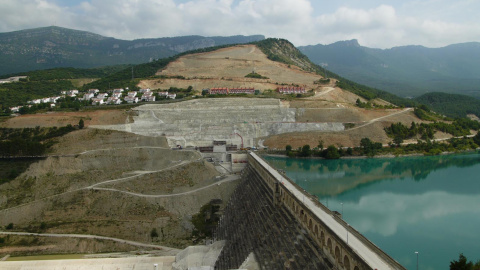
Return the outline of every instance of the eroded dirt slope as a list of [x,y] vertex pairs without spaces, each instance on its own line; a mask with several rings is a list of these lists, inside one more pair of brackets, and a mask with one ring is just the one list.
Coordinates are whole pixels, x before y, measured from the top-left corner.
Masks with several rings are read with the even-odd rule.
[[[176,151],[165,147],[165,139],[161,137],[153,138],[121,132],[85,129],[73,132],[61,138],[52,151],[60,156],[51,157],[33,164],[21,175],[11,182],[0,185],[0,227],[13,222],[15,230],[41,231],[51,233],[75,233],[101,235],[149,243],[153,243],[176,247],[183,247],[192,243],[191,234],[193,228],[190,220],[191,216],[199,211],[200,207],[215,199],[227,201],[237,182],[224,180],[211,164],[204,162],[199,153],[192,151]],[[159,236],[152,239],[150,234],[153,229],[157,230]],[[110,245],[113,251],[118,248],[114,245]],[[106,250],[100,249],[91,252]]]

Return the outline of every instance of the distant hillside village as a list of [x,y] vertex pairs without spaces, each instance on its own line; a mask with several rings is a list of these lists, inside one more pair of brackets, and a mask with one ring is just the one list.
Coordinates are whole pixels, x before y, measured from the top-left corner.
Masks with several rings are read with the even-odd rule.
[[[70,90],[62,91],[60,96],[47,97],[45,98],[30,100],[26,106],[30,108],[34,105],[43,104],[49,104],[50,108],[56,107],[57,101],[65,97],[74,98],[79,101],[88,102],[93,106],[100,105],[105,105],[109,104],[116,105],[124,103],[131,104],[141,102],[152,102],[156,101],[156,97],[162,97],[168,99],[176,99],[177,95],[176,93],[170,93],[167,91],[160,91],[154,92],[148,88],[137,91],[128,91],[128,89],[118,88],[106,92],[102,92],[98,89],[90,89],[83,93],[78,90]],[[240,88],[232,88],[223,87],[219,88],[202,89],[203,94],[216,95],[245,94],[252,95],[259,94],[259,90],[250,87]],[[281,94],[305,94],[306,90],[305,87],[284,86],[276,88],[276,91]],[[9,108],[12,113],[19,113],[24,106],[17,106]],[[83,97],[78,96],[83,94]]]
[[[81,97],[77,97],[81,94],[79,90],[74,90],[62,91],[60,96],[48,97],[39,99],[35,99],[27,102],[30,106],[44,103],[45,104],[50,104],[51,109],[55,107],[58,100],[65,97],[76,98],[81,101],[91,101],[91,105],[99,105],[112,104],[116,105],[124,103],[137,103],[141,101],[146,102],[151,102],[155,101],[157,96],[164,97],[170,99],[175,99],[177,95],[174,93],[170,93],[167,91],[162,91],[156,92],[156,95],[149,89],[141,89],[138,91],[126,91],[120,88],[121,89],[114,89],[111,91],[100,93],[100,89],[90,89]],[[10,107],[11,113],[18,113],[23,106],[16,106],[14,107]]]

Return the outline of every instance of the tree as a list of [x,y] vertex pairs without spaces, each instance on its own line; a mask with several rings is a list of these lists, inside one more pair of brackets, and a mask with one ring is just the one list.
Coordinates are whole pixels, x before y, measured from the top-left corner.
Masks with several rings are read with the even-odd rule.
[[301,150],[301,154],[303,157],[307,157],[311,156],[312,152],[310,146],[308,145],[304,145]]
[[286,145],[286,151],[287,153],[292,151],[292,146],[290,145]]
[[403,138],[400,136],[395,136],[393,140],[393,141],[397,146],[401,146],[401,143],[403,143]]
[[82,119],[80,119],[79,124],[78,124],[80,129],[83,129],[84,127],[84,120]]
[[330,159],[339,159],[340,157],[340,153],[339,153],[337,148],[333,145],[331,145],[327,147],[325,155],[325,158]]
[[474,142],[478,145],[480,145],[480,131],[478,132],[477,133],[473,138]]
[[321,139],[318,143],[318,148],[322,151],[323,151],[324,145],[324,141],[322,140]]
[[456,261],[454,260],[450,262],[450,270],[471,270],[473,266],[473,264],[470,260],[470,262],[467,262],[467,258],[461,253],[460,252],[459,259],[460,260]]
[[157,232],[156,228],[154,228],[152,229],[150,234],[151,238],[155,238],[159,236]]

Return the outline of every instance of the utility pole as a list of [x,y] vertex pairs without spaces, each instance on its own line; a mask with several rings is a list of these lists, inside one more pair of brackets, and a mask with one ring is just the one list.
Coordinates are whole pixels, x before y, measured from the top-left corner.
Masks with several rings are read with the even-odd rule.
[[132,78],[132,80],[134,80],[134,76],[133,65],[131,68]]

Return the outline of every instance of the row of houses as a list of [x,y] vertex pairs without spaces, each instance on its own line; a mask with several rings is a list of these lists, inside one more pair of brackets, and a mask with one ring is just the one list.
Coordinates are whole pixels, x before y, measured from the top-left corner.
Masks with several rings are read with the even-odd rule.
[[[253,88],[232,88],[222,87],[220,88],[213,88],[207,89],[209,94],[214,95],[219,95],[238,94],[255,94],[255,89]],[[307,88],[303,87],[283,86],[285,87],[278,87],[276,91],[282,94],[304,94],[306,93],[306,89]]]
[[[137,92],[138,91],[129,91],[125,94],[125,90],[120,88],[112,91],[110,96],[108,93],[100,93],[100,90],[96,89],[90,89],[78,100],[92,101],[92,105],[115,104],[121,104],[124,100],[128,103],[138,103],[139,101],[143,101],[148,102],[155,101],[156,97],[153,92],[149,89],[141,89]],[[80,94],[79,90],[70,90],[66,91],[61,91],[62,96],[58,96],[36,99],[27,102],[30,106],[43,103],[50,103],[50,107],[55,107],[57,100],[63,97],[76,97]],[[163,92],[156,93],[160,96],[163,96],[170,99],[176,99],[176,93],[168,93],[168,90]],[[14,113],[18,113],[23,106],[17,106],[8,108]]]
[[223,95],[234,94],[255,94],[255,89],[253,88],[229,88],[224,87],[220,88],[212,88],[208,89],[208,93],[211,95],[219,94]]
[[[148,89],[140,89],[140,91],[128,91],[124,96],[124,89],[113,89],[111,97],[106,93],[99,93],[96,97],[92,96],[90,92],[86,93],[84,96],[84,100],[92,100],[92,105],[115,104],[121,104],[122,100],[128,103],[138,103],[139,101],[150,102],[155,101],[156,97],[152,91]],[[176,93],[170,94],[166,91],[164,92],[158,92],[157,94],[160,96],[164,96],[170,99],[176,99]]]
[[306,91],[305,87],[296,87],[289,86],[285,87],[278,87],[276,91],[282,94],[305,94],[306,92]]

